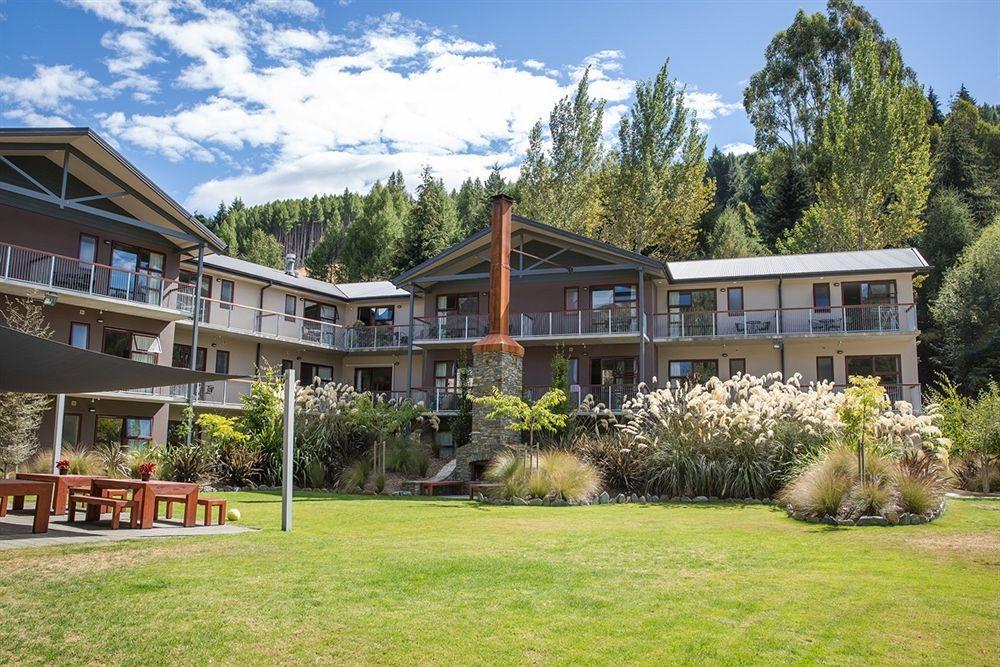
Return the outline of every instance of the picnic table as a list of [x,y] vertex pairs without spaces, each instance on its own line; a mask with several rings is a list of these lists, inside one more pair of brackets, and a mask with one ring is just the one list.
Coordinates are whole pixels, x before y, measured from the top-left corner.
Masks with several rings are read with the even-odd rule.
[[[188,527],[196,525],[199,486],[195,483],[187,483],[159,480],[153,480],[94,478],[91,483],[91,496],[103,496],[106,491],[121,489],[132,490],[134,498],[140,502],[141,512],[139,527],[146,529],[151,528],[156,517],[157,505],[157,496],[170,495],[185,497],[185,508],[183,526]],[[100,506],[87,506],[86,521],[97,521],[100,517]]]
[[47,533],[52,503],[53,484],[45,481],[20,480],[16,479],[0,479],[0,504],[6,514],[6,497],[13,496],[15,500],[15,509],[23,509],[23,500],[25,496],[36,496],[34,514],[33,533]]
[[[16,479],[21,480],[49,482],[54,484],[52,513],[56,515],[66,514],[67,508],[67,498],[70,487],[89,487],[95,477],[90,475],[79,475],[71,474],[61,475],[49,473],[16,473]],[[24,501],[22,496],[15,500],[14,509],[22,509]]]
[[469,500],[473,500],[476,492],[488,488],[494,488],[502,486],[502,484],[498,483],[478,481],[468,483],[469,495]]

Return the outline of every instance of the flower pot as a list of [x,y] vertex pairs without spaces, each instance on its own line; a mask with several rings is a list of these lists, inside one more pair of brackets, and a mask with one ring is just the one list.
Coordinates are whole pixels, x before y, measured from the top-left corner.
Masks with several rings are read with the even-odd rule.
[[59,468],[58,470],[58,474],[61,475],[67,475],[68,473],[68,468]]
[[150,474],[148,473],[143,473],[145,474],[141,474],[141,481],[149,481],[150,479]]

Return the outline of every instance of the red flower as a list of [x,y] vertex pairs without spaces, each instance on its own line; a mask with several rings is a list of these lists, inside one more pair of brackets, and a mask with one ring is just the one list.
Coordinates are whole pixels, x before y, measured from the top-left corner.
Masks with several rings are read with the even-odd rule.
[[69,460],[62,459],[56,462],[56,467],[61,470],[65,470],[69,468],[70,464]]
[[155,471],[157,467],[155,463],[150,461],[146,461],[139,465],[139,470],[141,474],[146,475],[151,475]]

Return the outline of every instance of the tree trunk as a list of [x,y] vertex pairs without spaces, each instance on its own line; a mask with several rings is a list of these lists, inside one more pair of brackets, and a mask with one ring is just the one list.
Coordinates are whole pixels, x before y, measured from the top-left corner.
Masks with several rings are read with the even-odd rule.
[[991,469],[990,462],[990,458],[988,454],[984,454],[982,458],[982,485],[984,493],[990,493],[990,475]]

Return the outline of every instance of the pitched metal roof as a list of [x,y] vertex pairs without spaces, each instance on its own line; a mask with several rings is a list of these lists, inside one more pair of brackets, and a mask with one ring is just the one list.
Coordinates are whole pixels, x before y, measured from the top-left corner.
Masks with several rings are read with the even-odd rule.
[[683,261],[666,263],[669,280],[673,283],[719,280],[775,279],[785,277],[800,277],[833,274],[902,272],[918,272],[927,270],[929,265],[916,248],[872,250],[738,258]]
[[396,287],[391,281],[372,281],[370,282],[344,283],[337,283],[336,286],[346,295],[348,299],[356,300],[380,298],[401,298],[409,296],[409,292]]

